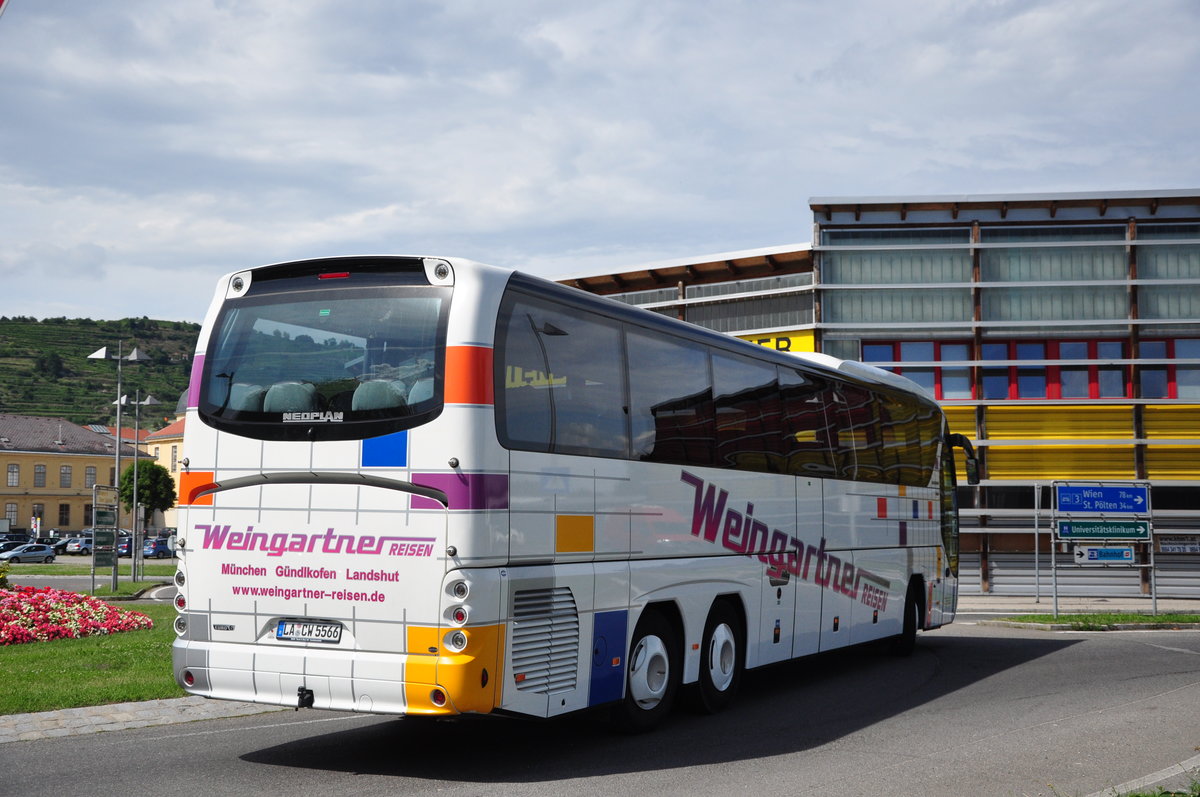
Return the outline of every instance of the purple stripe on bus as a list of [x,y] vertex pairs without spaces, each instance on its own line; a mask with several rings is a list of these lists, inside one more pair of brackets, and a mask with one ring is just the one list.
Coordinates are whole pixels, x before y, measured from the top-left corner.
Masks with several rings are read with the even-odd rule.
[[194,356],[191,370],[188,393],[187,408],[194,408],[198,407],[198,402],[205,357],[202,353]]
[[[447,494],[450,510],[509,509],[509,480],[506,474],[439,473],[435,474],[413,473],[411,481],[415,484],[440,489]],[[441,505],[434,500],[414,495],[411,499],[411,508],[416,509],[441,509]]]

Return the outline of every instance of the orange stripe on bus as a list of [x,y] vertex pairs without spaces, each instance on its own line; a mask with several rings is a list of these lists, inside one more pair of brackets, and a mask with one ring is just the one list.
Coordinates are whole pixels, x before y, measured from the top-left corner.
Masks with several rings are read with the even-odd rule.
[[446,404],[494,404],[493,364],[493,352],[491,348],[472,346],[448,346],[446,352],[445,389],[444,394]]
[[189,471],[180,474],[179,495],[178,501],[179,505],[209,506],[213,505],[213,493],[196,498],[195,494],[202,490],[213,486],[215,473],[211,471]]

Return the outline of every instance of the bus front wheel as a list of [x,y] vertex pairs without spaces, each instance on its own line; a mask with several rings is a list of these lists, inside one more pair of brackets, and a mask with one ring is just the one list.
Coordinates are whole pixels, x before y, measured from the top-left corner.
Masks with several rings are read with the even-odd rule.
[[672,709],[681,678],[681,664],[676,635],[671,625],[662,614],[652,610],[643,614],[635,629],[627,659],[625,698],[614,709],[614,720],[617,727],[628,732],[643,732],[657,726]]
[[899,656],[908,656],[914,651],[917,630],[923,609],[922,605],[923,583],[919,580],[915,580],[909,583],[905,601],[902,631],[899,636],[893,638],[891,648],[893,654]]

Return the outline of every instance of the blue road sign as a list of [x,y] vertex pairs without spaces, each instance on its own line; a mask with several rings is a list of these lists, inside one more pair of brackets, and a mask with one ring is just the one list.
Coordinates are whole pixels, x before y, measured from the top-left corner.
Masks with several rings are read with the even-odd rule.
[[1149,488],[1145,485],[1112,486],[1056,484],[1057,511],[1062,513],[1084,512],[1105,513],[1144,514],[1149,512]]
[[1074,553],[1077,564],[1134,564],[1134,551],[1132,546],[1104,547],[1077,546]]

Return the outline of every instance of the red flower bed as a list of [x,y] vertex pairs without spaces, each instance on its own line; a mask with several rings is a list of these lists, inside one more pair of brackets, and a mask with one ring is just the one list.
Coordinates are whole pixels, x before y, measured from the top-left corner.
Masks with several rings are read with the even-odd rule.
[[64,638],[75,638],[153,628],[153,621],[141,612],[119,609],[91,596],[50,588],[18,587],[0,590],[0,646]]

